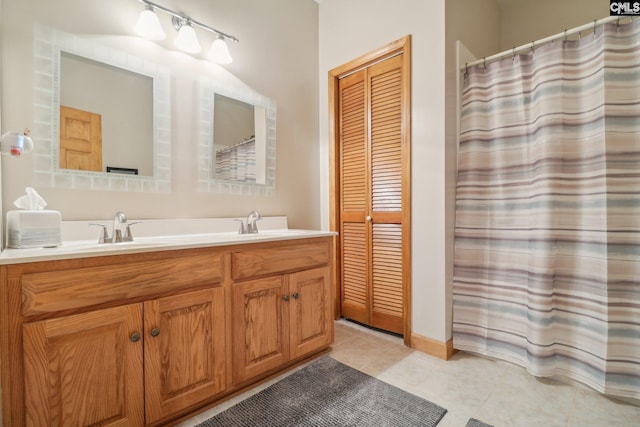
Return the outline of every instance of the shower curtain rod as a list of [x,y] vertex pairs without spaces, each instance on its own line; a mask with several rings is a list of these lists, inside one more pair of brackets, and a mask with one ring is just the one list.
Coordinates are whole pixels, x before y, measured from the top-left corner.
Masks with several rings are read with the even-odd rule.
[[[459,71],[465,72],[469,67],[482,64],[485,65],[489,63],[512,57],[527,50],[535,50],[535,48],[552,42],[561,39],[565,39],[570,36],[581,33],[587,30],[592,30],[595,32],[596,27],[605,24],[612,22],[616,22],[620,23],[620,20],[625,17],[611,16],[598,20],[594,20],[593,22],[579,26],[569,30],[564,30],[563,32],[528,43],[524,45],[517,47],[477,60],[464,64]],[[629,23],[634,19],[630,18]]]

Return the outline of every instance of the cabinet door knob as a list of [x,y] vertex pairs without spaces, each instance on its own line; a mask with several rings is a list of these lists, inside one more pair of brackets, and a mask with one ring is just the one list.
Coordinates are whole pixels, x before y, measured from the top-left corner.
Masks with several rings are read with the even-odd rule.
[[292,294],[292,295],[294,299],[298,299],[299,298],[299,294],[296,292]]
[[160,334],[160,332],[159,328],[153,328],[151,331],[151,336],[156,337]]
[[135,343],[135,342],[139,341],[141,337],[139,333],[133,333],[130,337],[130,341]]
[[289,299],[290,299],[288,294],[287,294],[283,296],[284,301],[289,301]]
[[365,219],[366,219],[367,222],[371,222],[372,221],[372,217],[369,215],[367,215]]

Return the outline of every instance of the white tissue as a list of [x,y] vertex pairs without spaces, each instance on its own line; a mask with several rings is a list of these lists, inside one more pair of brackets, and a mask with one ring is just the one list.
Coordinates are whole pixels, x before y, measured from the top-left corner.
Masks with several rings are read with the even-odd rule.
[[25,192],[26,194],[15,200],[14,204],[17,208],[27,210],[43,210],[47,204],[43,198],[38,194],[34,188],[30,187],[26,187]]

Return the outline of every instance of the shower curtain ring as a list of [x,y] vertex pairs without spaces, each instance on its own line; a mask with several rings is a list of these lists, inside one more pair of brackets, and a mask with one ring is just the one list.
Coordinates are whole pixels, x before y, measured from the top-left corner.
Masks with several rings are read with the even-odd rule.
[[567,33],[567,29],[565,29],[564,32],[564,41],[566,42],[568,38]]
[[516,49],[514,46],[512,49],[512,61],[514,61],[516,56]]
[[466,78],[468,75],[468,62],[465,62],[465,68],[464,77]]
[[531,52],[534,53],[535,53],[535,46],[533,40],[531,43]]
[[486,57],[483,57],[483,68],[487,69],[486,68]]
[[596,24],[597,20],[595,18],[593,22],[594,23],[593,30],[594,34],[596,34]]

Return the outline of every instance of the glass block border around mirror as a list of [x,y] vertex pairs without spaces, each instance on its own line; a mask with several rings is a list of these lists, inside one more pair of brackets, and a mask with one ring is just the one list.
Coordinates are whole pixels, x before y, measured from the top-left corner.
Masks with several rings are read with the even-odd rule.
[[[37,135],[38,141],[34,149],[34,171],[37,185],[60,188],[133,192],[146,192],[167,193],[171,191],[171,153],[170,74],[169,69],[122,50],[99,44],[94,41],[60,31],[41,25],[35,25],[34,30],[34,118],[33,135]],[[153,135],[153,175],[149,176],[66,169],[60,168],[60,111],[61,59],[63,52],[153,79],[153,113],[151,134]]]
[[[250,195],[272,196],[275,192],[276,170],[276,102],[258,93],[231,75],[222,75],[222,70],[219,76],[201,76],[199,80],[199,90],[198,191]],[[215,120],[217,99],[224,99],[229,103],[243,104],[252,110],[254,121],[250,132],[246,130],[246,138],[239,135],[229,135],[232,141],[215,141],[215,136],[232,134],[242,127],[232,119]],[[231,132],[216,128],[215,122],[218,126],[229,125],[233,128]],[[223,156],[231,150],[231,158]],[[222,112],[218,111],[218,118],[222,117]],[[244,144],[252,144],[249,149]]]

